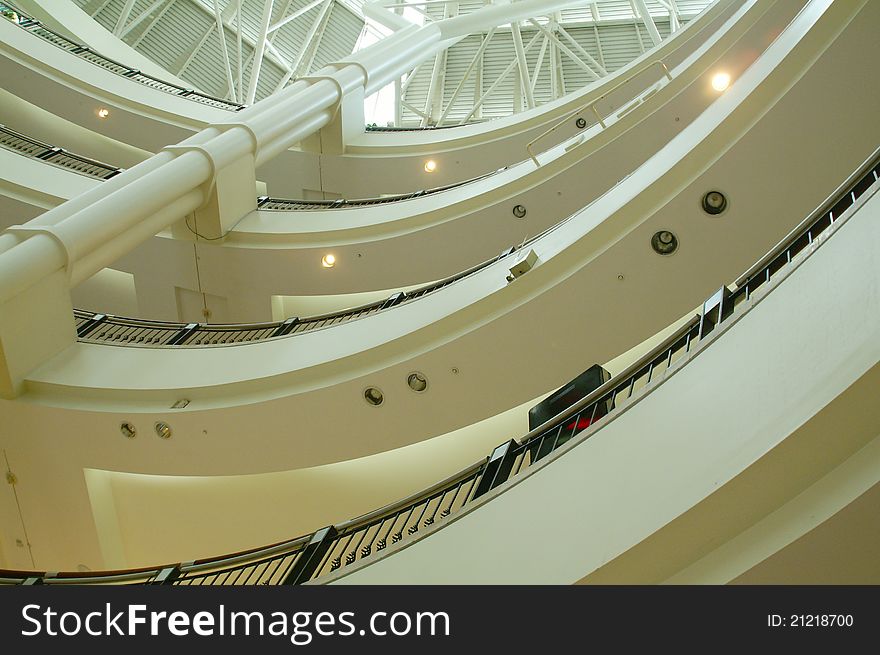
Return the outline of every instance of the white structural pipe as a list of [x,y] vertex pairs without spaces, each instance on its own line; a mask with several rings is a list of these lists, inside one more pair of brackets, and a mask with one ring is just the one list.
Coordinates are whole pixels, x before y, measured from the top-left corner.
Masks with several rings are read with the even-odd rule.
[[0,237],[0,303],[9,300],[60,268],[67,268],[73,285],[102,269],[142,241],[199,207],[206,200],[204,193],[218,171],[242,157],[253,155],[258,166],[328,124],[344,94],[362,87],[368,96],[436,52],[436,47],[446,41],[456,41],[470,33],[577,4],[583,4],[583,0],[524,0],[515,3],[488,6],[467,15],[441,20],[421,27],[407,26],[342,62],[326,67],[313,76],[301,79],[278,93],[235,115],[235,120],[213,126],[160,153],[76,199],[55,208],[36,221],[10,229]]

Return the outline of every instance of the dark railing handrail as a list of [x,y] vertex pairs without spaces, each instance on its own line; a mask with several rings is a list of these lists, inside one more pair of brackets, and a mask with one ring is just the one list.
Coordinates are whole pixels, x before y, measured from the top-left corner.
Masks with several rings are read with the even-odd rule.
[[[390,297],[345,310],[298,318],[298,325],[318,324],[327,321],[332,321],[336,324],[344,321],[355,320],[360,316],[402,305],[447,286],[489,266],[517,251],[517,247],[510,247],[499,255],[441,280],[406,292],[397,292],[403,295],[400,300],[394,303],[388,302],[398,294],[394,294]],[[76,308],[74,312],[77,318],[86,321],[101,317],[104,325],[161,330],[172,332],[185,330],[188,325],[195,325],[199,331],[192,334],[247,332],[276,329],[283,327],[288,320],[240,324],[233,323],[225,324],[194,323],[190,324],[121,317]],[[216,345],[233,345],[284,337],[325,328],[329,325],[321,326],[278,336],[268,336],[250,341],[245,340],[224,342],[223,344],[198,344],[201,348]],[[112,343],[112,340],[103,341],[90,339],[85,335],[79,338],[94,343]],[[188,347],[187,343],[173,345],[159,344],[159,347]],[[137,345],[124,341],[125,346]]]
[[[303,211],[312,208],[341,209],[394,203],[418,198],[461,187],[487,178],[510,168],[506,166],[493,171],[461,181],[408,193],[395,194],[384,196],[355,199],[323,199],[309,200],[276,198],[267,196],[258,197],[258,208],[267,211]],[[267,207],[272,204],[289,205],[289,207]]]
[[[135,69],[104,55],[87,46],[80,44],[53,30],[41,22],[21,10],[13,3],[6,0],[1,0],[0,6],[5,6],[19,15],[22,20],[15,23],[21,28],[39,37],[34,31],[38,28],[44,30],[69,45],[65,50],[100,67],[100,65],[83,56],[87,52],[99,58],[105,62],[125,70],[125,73],[116,73],[122,77],[140,82],[142,78],[148,79],[176,90],[176,92],[165,91],[203,104],[207,104],[231,111],[240,111],[247,106],[223,99],[173,83],[165,81]],[[55,46],[62,47],[48,39],[42,39]]]
[[870,169],[872,163],[880,157],[880,148],[876,148],[845,181],[838,185],[819,205],[822,209],[811,214],[794,228],[763,256],[760,258],[741,275],[737,279],[735,283],[737,287],[741,286],[757,272],[764,268],[781,252],[785,250],[806,232],[807,227],[815,221],[816,217],[828,211],[832,211],[844,194],[844,190],[852,188],[858,180],[862,178],[866,169]]
[[[362,559],[385,548],[387,536],[393,536],[392,543],[402,539],[404,529],[409,536],[417,532],[429,507],[437,500],[432,515],[423,521],[425,527],[430,526],[449,492],[456,491],[440,518],[448,516],[464,483],[472,480],[458,509],[477,497],[475,490],[496,455],[489,456],[438,483],[398,501],[313,534],[242,552],[189,563],[120,571],[77,573],[59,573],[43,580],[44,572],[0,571],[0,584],[40,579],[47,583],[64,583],[113,582],[160,577],[168,571],[175,574],[163,576],[173,583],[177,576],[209,570],[215,579],[223,572],[229,573],[237,569],[217,569],[256,562],[255,567],[268,565],[270,560],[258,559],[280,554],[284,557],[299,556],[313,545],[318,534],[333,534],[318,545],[322,550],[309,562],[301,563],[299,557],[289,562],[279,581],[297,583],[323,575],[329,562],[331,572],[342,567],[342,556],[346,555],[346,565]],[[665,361],[667,370],[671,367],[676,352],[688,352],[691,344],[733,314],[736,300],[748,299],[754,282],[756,287],[770,279],[772,274],[806,247],[800,243],[806,238],[808,243],[847,213],[845,208],[836,216],[832,211],[840,206],[840,195],[827,200],[819,211],[812,213],[795,239],[785,239],[766,257],[764,269],[739,278],[745,282],[732,292],[723,287],[716,315],[710,316],[711,309],[697,315],[619,374],[555,417],[527,433],[509,450],[520,463],[513,471],[513,461],[509,461],[504,473],[490,482],[493,489],[517,476],[529,456],[529,466],[557,448],[562,428],[570,429],[573,435],[584,430],[579,423],[584,411],[593,408],[587,426],[592,425],[600,403],[612,404],[619,390],[629,388],[628,399],[632,398],[635,384],[647,374],[647,386],[655,363]],[[838,191],[852,203],[880,180],[880,166],[875,152],[874,157]],[[550,448],[542,455],[544,439],[556,433]],[[422,510],[414,524],[409,520],[419,506]],[[348,549],[360,531],[361,537],[350,552]],[[374,526],[377,530],[365,545],[366,538]],[[382,538],[379,530],[390,520]],[[255,568],[248,574],[247,581],[254,574]],[[572,426],[565,425],[574,417]],[[270,578],[279,570],[277,565]],[[239,577],[244,570],[239,566]]]
[[[10,151],[60,167],[98,179],[108,179],[124,171],[124,169],[115,167],[104,162],[71,152],[63,148],[46,143],[17,131],[0,123],[0,133],[26,142],[44,150],[39,154],[28,154],[17,148],[0,143],[0,147],[4,147]],[[102,170],[105,174],[95,174],[79,170],[52,160],[57,155],[62,155]]]

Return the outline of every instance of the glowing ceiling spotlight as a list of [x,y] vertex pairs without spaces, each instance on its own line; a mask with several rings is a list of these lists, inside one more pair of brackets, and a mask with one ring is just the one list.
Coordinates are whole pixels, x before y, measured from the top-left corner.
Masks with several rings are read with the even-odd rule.
[[425,172],[432,173],[436,171],[437,167],[437,162],[432,159],[425,162],[424,167]]
[[321,262],[323,267],[327,268],[331,268],[335,266],[336,260],[335,256],[332,254],[327,254],[322,258]]
[[731,77],[728,73],[724,72],[719,72],[712,77],[711,84],[712,88],[717,91],[721,92],[727,89],[731,81]]

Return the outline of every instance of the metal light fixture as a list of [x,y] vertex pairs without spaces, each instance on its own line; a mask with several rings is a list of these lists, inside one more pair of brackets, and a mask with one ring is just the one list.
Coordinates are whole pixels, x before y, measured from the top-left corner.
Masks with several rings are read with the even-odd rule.
[[678,239],[671,231],[665,230],[661,230],[656,232],[651,239],[651,246],[656,253],[662,255],[671,255],[678,249]]
[[525,217],[527,213],[526,209],[522,204],[518,204],[513,207],[512,212],[516,218],[521,219]]
[[407,378],[407,383],[411,390],[419,393],[425,391],[428,385],[426,377],[421,372],[412,372]]
[[323,267],[327,268],[331,268],[335,266],[336,260],[335,256],[332,254],[326,254],[321,261]]
[[97,112],[97,116],[102,119],[106,118],[108,117],[110,112],[107,108],[99,108]]
[[703,197],[701,203],[702,209],[707,213],[711,215],[717,215],[723,213],[727,207],[728,203],[726,196],[722,193],[716,190],[713,190],[706,193]]
[[364,392],[364,397],[367,403],[373,406],[377,406],[381,405],[384,401],[384,396],[383,392],[379,389],[375,387],[368,387]]
[[120,426],[120,433],[127,438],[134,438],[136,435],[136,429],[133,424],[127,422],[123,422]]
[[159,421],[155,423],[154,427],[157,435],[158,436],[163,439],[169,439],[172,435],[172,431],[170,427],[167,423]]
[[425,161],[424,168],[425,172],[432,173],[436,171],[437,167],[437,162],[432,159]]
[[584,129],[586,126],[586,121],[584,118],[580,117],[576,119],[575,123],[577,128],[580,129]]
[[716,91],[721,92],[727,89],[731,80],[731,76],[725,72],[719,72],[714,75],[711,80],[711,86]]

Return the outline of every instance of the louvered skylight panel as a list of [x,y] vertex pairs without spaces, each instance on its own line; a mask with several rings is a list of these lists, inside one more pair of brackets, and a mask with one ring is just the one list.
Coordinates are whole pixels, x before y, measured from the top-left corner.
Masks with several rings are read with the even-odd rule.
[[501,80],[499,78],[515,58],[512,34],[508,32],[497,32],[484,53],[483,62],[482,93],[486,93],[495,81],[499,81],[491,95],[487,97],[482,106],[482,118],[487,119],[510,115],[512,111],[514,90],[516,85],[515,78],[518,74],[516,67]]
[[257,101],[273,93],[286,71],[268,60],[264,60],[256,91],[255,100]]
[[[467,70],[478,50],[482,41],[481,35],[470,35],[460,42],[448,52],[447,56],[443,106],[445,107],[451,100],[456,88]],[[467,115],[476,100],[475,93],[475,85],[476,77],[473,71],[462,88],[447,118],[449,122],[456,123]]]
[[[138,46],[139,51],[174,74],[178,74],[179,69],[185,64],[191,52],[199,43],[204,35],[212,28],[213,24],[209,17],[190,2],[175,2],[159,21],[143,37]],[[201,84],[196,80],[180,73],[181,77],[201,88]]]
[[[273,45],[283,54],[287,56],[288,63],[296,63],[302,46],[311,26],[320,15],[322,6],[318,5],[308,11],[300,17],[286,24],[274,33]],[[309,4],[310,0],[295,0],[291,5],[291,9],[286,12],[285,16],[289,15]]]
[[310,72],[317,70],[329,63],[345,59],[352,53],[364,24],[363,18],[355,14],[348,8],[336,2],[332,8],[328,19],[323,30],[320,35],[320,39]]
[[[197,84],[204,92],[225,99],[228,95],[228,85],[222,51],[215,24],[210,28],[210,32],[200,48],[187,66],[180,74],[182,78]],[[237,80],[237,46],[234,34],[224,29],[227,50],[230,62],[233,80]],[[244,63],[248,60],[253,49],[242,43],[242,52]]]

